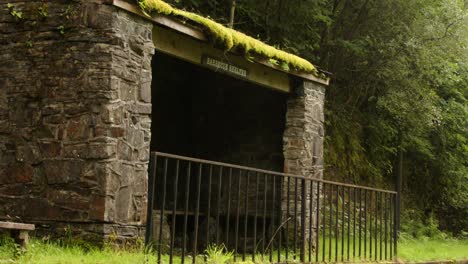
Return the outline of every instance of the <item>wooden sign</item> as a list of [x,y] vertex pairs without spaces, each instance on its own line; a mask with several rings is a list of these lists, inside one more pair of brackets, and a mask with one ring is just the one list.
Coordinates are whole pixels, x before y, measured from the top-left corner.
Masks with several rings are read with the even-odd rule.
[[215,70],[219,70],[239,77],[246,78],[247,78],[248,74],[248,73],[247,69],[242,68],[229,63],[219,59],[205,55],[203,55],[202,58],[202,64],[210,67],[214,69]]

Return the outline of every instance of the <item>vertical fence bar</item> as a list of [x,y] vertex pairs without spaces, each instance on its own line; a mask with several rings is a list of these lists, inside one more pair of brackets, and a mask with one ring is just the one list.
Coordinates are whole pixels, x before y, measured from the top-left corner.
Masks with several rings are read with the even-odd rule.
[[172,264],[173,262],[174,242],[175,238],[176,218],[177,195],[178,186],[179,168],[179,164],[180,166],[179,160],[176,160],[176,171],[174,179],[174,187],[172,215],[172,232],[170,240],[171,240],[170,253],[170,258],[169,263]]
[[[223,172],[223,167],[221,166],[219,167],[218,186],[218,190],[216,215],[216,245],[219,245],[219,237],[220,223],[220,219],[221,201],[222,182],[223,178],[222,176]],[[226,216],[228,214],[227,212]]]
[[246,171],[246,183],[244,199],[245,203],[244,204],[244,242],[242,256],[242,260],[245,261],[247,246],[247,239],[248,219],[248,204],[249,184],[249,171]]
[[358,255],[359,259],[361,257],[362,241],[362,210],[363,212],[362,205],[362,189],[359,189],[359,229],[358,227],[359,232],[358,237],[359,235],[358,242],[359,242],[358,249]]
[[394,211],[393,206],[393,195],[391,194],[389,198],[390,207],[389,210],[389,245],[390,259],[394,260],[393,259],[393,215]]
[[339,209],[340,191],[340,186],[338,185],[336,185],[336,195],[335,208],[336,212],[335,219],[335,257],[335,262],[338,262],[338,253],[339,235]]
[[184,264],[185,259],[185,255],[187,239],[187,232],[188,212],[189,203],[190,189],[191,168],[192,163],[189,161],[187,166],[187,179],[185,189],[185,194],[184,215],[183,235],[182,242],[183,244],[182,249],[181,264]]
[[370,191],[369,207],[369,259],[372,259],[373,255],[373,240],[372,231],[373,233],[372,224],[373,224],[372,219],[373,221],[372,216],[373,197],[373,193],[374,192]]
[[241,191],[241,182],[242,176],[241,178],[242,172],[243,171],[239,170],[237,185],[237,201],[236,216],[235,235],[235,246],[234,261],[236,261],[236,258],[238,253],[238,249],[239,231],[240,211],[240,203],[241,197],[240,199],[241,194],[240,189]]
[[193,250],[192,254],[193,258],[192,259],[192,263],[196,263],[197,250],[198,234],[199,218],[200,204],[201,186],[202,172],[203,166],[200,162],[199,167],[197,182],[197,190],[196,207],[195,211],[194,230],[194,235]]
[[[276,230],[275,223],[275,187],[276,189],[275,183],[275,179],[274,175],[270,175],[272,176],[272,189],[271,193],[272,197],[272,202],[271,221],[271,228],[272,236],[270,241],[272,244],[274,239],[275,233],[275,228]],[[270,245],[269,256],[269,261],[272,262],[273,262],[273,253],[274,249],[273,248],[273,244]],[[281,223],[278,223],[278,227],[280,224]]]
[[[279,191],[278,192],[277,205],[276,209],[277,213],[276,216],[276,220],[278,224],[278,230],[283,230],[282,223],[282,196],[283,192],[282,191],[282,186],[283,182],[282,181],[282,177],[278,177],[279,181],[278,182],[278,187],[276,187],[276,181],[274,181],[274,189]],[[279,263],[281,262],[282,232],[280,231],[278,234],[277,258],[277,262]]]
[[213,165],[210,164],[209,166],[208,183],[208,188],[207,203],[206,222],[206,235],[205,240],[206,238],[206,245],[204,246],[208,247],[210,243],[210,226],[211,202],[211,195],[212,183],[213,169]]
[[[310,182],[309,187],[310,185],[309,194],[310,199],[309,202],[309,227],[308,225],[309,235],[308,252],[309,262],[312,262],[312,244],[313,244],[315,240],[314,239],[313,220],[313,215],[314,209],[313,211],[314,195],[314,191],[313,193],[314,183],[311,179]],[[317,246],[315,248],[317,251]]]
[[379,204],[380,208],[380,212],[379,217],[380,215],[379,222],[379,260],[382,260],[383,258],[383,219],[384,209],[383,205],[385,196],[384,197],[385,193],[381,193],[380,196]]
[[384,253],[385,251],[384,258],[386,260],[388,260],[387,244],[388,240],[388,199],[389,195],[387,194],[385,194],[385,229],[384,233],[385,235],[384,239],[385,243],[385,244]]
[[[286,215],[288,219],[290,216],[290,177],[287,177],[287,192],[286,201]],[[287,221],[286,224],[286,230],[285,234],[286,238],[286,245],[285,256],[286,260],[288,260],[289,248],[289,235],[290,231],[289,226],[289,221]]]
[[301,188],[302,192],[301,196],[301,231],[300,260],[303,264],[305,261],[305,256],[306,238],[305,234],[306,230],[306,220],[305,222],[306,216],[306,203],[307,205],[306,196],[306,183],[305,179],[301,179]]
[[364,228],[363,233],[364,239],[363,254],[365,260],[367,256],[367,191],[366,189],[362,190],[364,191]]
[[398,192],[394,197],[395,200],[394,205],[395,203],[394,220],[394,236],[393,240],[394,244],[394,256],[395,260],[398,255],[398,239],[399,221],[399,198],[400,193]]
[[374,243],[376,239],[375,240],[374,234],[375,230],[374,223],[375,219],[373,218],[374,216],[375,196],[373,191],[370,191],[370,198],[369,203],[370,208],[369,213],[369,221],[370,227],[369,234],[370,236],[369,241],[370,247],[369,245],[370,253],[370,259],[371,261],[374,257],[375,252],[374,251]]
[[315,262],[319,262],[319,252],[320,248],[319,245],[320,225],[320,182],[317,182],[317,189],[316,204],[317,202],[316,209],[316,229],[315,238],[316,238],[315,242],[316,246],[315,253]]
[[268,182],[268,178],[267,174],[263,174],[264,176],[264,186],[263,190],[264,194],[263,201],[264,202],[263,209],[263,218],[262,237],[262,253],[261,255],[262,259],[262,263],[264,260],[265,251],[266,239],[267,239],[266,234],[266,228],[267,208],[267,194]]
[[294,246],[293,253],[294,253],[293,258],[295,261],[297,254],[297,229],[298,219],[297,215],[298,203],[298,178],[294,178],[294,219],[293,238],[293,248]]
[[351,214],[351,189],[349,186],[347,189],[348,204],[347,211],[347,259],[349,262],[350,258],[350,232]]
[[159,242],[158,251],[158,263],[162,262],[161,261],[162,243],[162,234],[164,218],[165,205],[166,193],[166,184],[167,172],[168,162],[168,158],[165,158],[164,161],[163,180],[162,187],[163,185],[162,198],[162,202],[160,212],[160,222],[159,235],[159,239],[158,244]]
[[153,234],[153,216],[154,204],[156,184],[157,160],[157,156],[155,153],[151,153],[150,155],[149,172],[149,180],[148,189],[149,191],[148,196],[147,219],[147,226],[145,236],[145,242],[146,246],[150,245],[150,242],[152,238]]
[[[325,262],[326,248],[326,221],[326,200],[327,202],[326,195],[326,186],[327,186],[324,182],[323,184],[323,210],[323,217],[322,226],[323,224],[322,231],[322,262]],[[329,223],[330,225],[330,222]]]
[[230,224],[231,206],[231,198],[232,180],[232,173],[233,169],[231,168],[230,167],[228,177],[228,181],[227,196],[228,194],[227,202],[227,206],[226,225],[225,229],[226,231],[226,239],[225,237],[226,248],[229,244],[229,234]]
[[378,234],[379,226],[378,228],[379,210],[379,192],[375,192],[375,209],[374,213],[375,221],[375,232],[374,230],[375,236],[375,245],[374,258],[376,262],[378,259],[378,248],[379,238]]
[[257,232],[257,226],[258,208],[258,195],[259,189],[258,191],[259,183],[259,176],[258,172],[254,175],[256,175],[255,190],[255,205],[254,224],[254,231],[253,248],[252,261],[255,262],[255,255],[257,251],[257,236],[256,238]]
[[346,189],[343,185],[342,190],[343,191],[342,198],[342,206],[341,229],[341,260],[343,263],[344,259],[344,253],[345,235],[345,211],[346,193]]
[[333,197],[333,189],[334,185],[330,184],[329,193],[330,197],[329,198],[329,234],[328,241],[329,239],[328,245],[329,243],[328,261],[331,262],[332,258],[332,237],[333,231],[332,233],[333,223],[333,213],[332,209]]
[[357,189],[355,188],[353,188],[353,248],[352,259],[354,260],[356,256],[356,223],[357,207],[356,209],[357,201]]

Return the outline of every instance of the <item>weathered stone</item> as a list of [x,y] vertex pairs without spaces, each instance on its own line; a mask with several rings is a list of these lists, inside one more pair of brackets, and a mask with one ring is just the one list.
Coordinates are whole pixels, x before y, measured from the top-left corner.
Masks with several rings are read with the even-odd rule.
[[11,183],[28,183],[32,181],[34,171],[32,166],[29,165],[24,163],[13,163],[15,164],[11,164],[8,168],[4,168],[3,171],[0,171],[0,183],[4,184]]
[[79,181],[82,173],[84,162],[79,160],[45,160],[44,163],[45,174],[47,179],[47,184],[61,184],[75,182],[75,183]]
[[[286,126],[283,138],[284,143],[283,147],[285,162],[285,171],[291,173],[311,178],[322,178],[323,168],[323,134],[324,120],[323,116],[324,92],[324,86],[318,83],[304,82],[290,98],[288,101],[288,109],[286,117]],[[292,197],[287,197],[285,191],[283,191],[284,208],[288,208],[287,203],[289,203],[289,207],[293,208],[295,200],[305,199],[310,196],[310,188],[306,186],[306,197],[302,197],[302,193],[291,193]],[[315,218],[315,207],[313,203],[306,206],[306,225]],[[294,234],[293,228],[285,231],[290,236],[295,236],[301,234]],[[291,212],[283,211],[283,217],[287,218],[292,216]],[[297,187],[294,182],[291,188],[301,190],[300,182]],[[310,210],[313,210],[312,219],[308,217]],[[297,209],[300,213],[302,204],[300,203]],[[304,223],[297,221],[296,225],[299,226]],[[309,202],[310,198],[305,201]],[[305,237],[309,237],[307,233]],[[313,191],[315,192],[316,186]]]
[[151,73],[150,71],[144,73],[145,77],[140,80],[141,84],[141,86],[139,92],[139,96],[140,100],[146,103],[151,103]]
[[117,194],[115,203],[118,209],[116,212],[117,220],[117,221],[121,223],[125,223],[129,221],[129,210],[131,205],[132,199],[132,188],[128,186],[120,189]]
[[88,154],[85,158],[98,159],[106,159],[110,158],[115,157],[116,153],[116,145],[114,144],[89,144],[89,150]]
[[41,147],[39,147],[43,158],[52,158],[60,156],[62,147],[60,142],[42,142],[38,145]]
[[85,140],[85,139],[89,138],[90,134],[90,130],[91,120],[90,116],[86,115],[82,116],[80,116],[69,120],[66,131],[68,140],[73,141]]

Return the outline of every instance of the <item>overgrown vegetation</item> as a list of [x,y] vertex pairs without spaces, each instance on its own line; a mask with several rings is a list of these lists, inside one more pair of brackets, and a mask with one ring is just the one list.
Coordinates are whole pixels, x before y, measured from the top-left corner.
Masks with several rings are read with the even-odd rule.
[[256,39],[239,32],[226,27],[208,18],[206,18],[195,13],[189,12],[175,8],[161,0],[139,0],[138,2],[141,8],[145,11],[174,16],[188,20],[202,26],[209,35],[212,41],[218,46],[227,51],[235,51],[242,52],[246,57],[258,56],[269,59],[270,63],[277,64],[287,71],[290,68],[313,73],[318,76],[318,72],[310,62],[292,54],[280,50],[266,44]]
[[[282,0],[246,1],[239,0],[236,7],[235,28],[282,49],[306,58],[323,69],[333,73],[332,81],[326,92],[326,114],[325,177],[357,183],[394,189],[399,153],[403,155],[403,209],[416,214],[420,225],[427,225],[427,219],[432,216],[439,221],[441,229],[459,236],[468,231],[468,54],[467,50],[468,36],[468,4],[466,0],[407,1],[355,0],[286,1]],[[165,0],[173,6],[210,17],[223,24],[228,24],[230,6],[228,2],[220,0]]]

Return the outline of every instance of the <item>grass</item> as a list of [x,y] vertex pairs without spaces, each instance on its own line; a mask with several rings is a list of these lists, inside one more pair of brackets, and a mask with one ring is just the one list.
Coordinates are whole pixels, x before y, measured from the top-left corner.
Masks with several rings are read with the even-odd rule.
[[35,239],[31,240],[26,252],[23,252],[17,247],[10,238],[0,238],[0,264],[8,263],[27,264],[73,264],[77,263],[84,264],[90,263],[97,264],[113,264],[156,263],[156,258],[154,254],[145,254],[143,250],[135,248],[134,249],[116,250],[110,247],[99,248],[80,245],[61,245],[55,242],[45,242]]
[[459,260],[468,259],[468,239],[463,240],[449,239],[437,239],[421,238],[419,239],[401,239],[399,246],[399,258],[405,261],[422,261],[445,260]]
[[[97,248],[86,246],[71,243],[67,245],[63,245],[56,242],[45,242],[36,239],[32,239],[27,251],[23,252],[8,238],[0,238],[0,264],[9,263],[27,264],[31,263],[44,264],[90,264],[111,263],[109,264],[140,263],[156,263],[157,258],[153,251],[146,255],[142,247],[127,248],[124,250],[115,249],[109,246],[102,248]],[[410,262],[440,260],[457,260],[468,259],[468,240],[443,239],[431,239],[425,238],[417,239],[405,239],[403,238],[399,245],[399,260],[403,262]],[[231,256],[219,248],[211,248],[211,252],[206,258],[202,255],[197,257],[197,263],[202,263],[206,260],[211,264],[223,263],[227,260],[233,261]],[[162,259],[162,263],[169,263],[169,256],[163,254]],[[174,257],[174,263],[181,263],[180,257]],[[290,258],[290,262],[299,262],[292,259],[293,252],[289,253]],[[191,257],[187,257],[184,263],[191,263]],[[274,259],[277,259],[277,252],[273,252]],[[256,260],[260,262],[261,256],[257,255]],[[245,260],[251,260],[251,255],[248,255]],[[283,260],[286,252],[281,252]],[[254,263],[250,261],[236,263]],[[269,258],[266,254],[265,261]],[[239,257],[236,261],[240,261]]]

